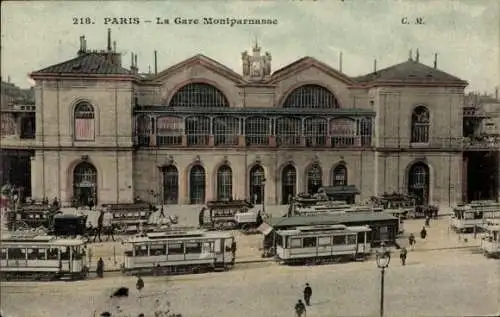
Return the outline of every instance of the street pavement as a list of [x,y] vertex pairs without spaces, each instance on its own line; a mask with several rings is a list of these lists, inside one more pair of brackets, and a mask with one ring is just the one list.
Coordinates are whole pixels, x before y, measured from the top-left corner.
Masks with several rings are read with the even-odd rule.
[[[144,277],[145,287],[140,294],[135,288],[135,278],[122,276],[116,273],[106,275],[104,279],[94,279],[76,282],[6,282],[1,284],[0,301],[5,316],[18,317],[51,317],[56,316],[79,317],[93,316],[94,311],[100,312],[104,310],[115,312],[118,306],[136,317],[139,310],[149,312],[155,300],[159,299],[162,305],[168,302],[173,311],[192,317],[274,316],[279,317],[294,317],[293,305],[301,296],[304,285],[308,281],[313,289],[312,306],[308,308],[307,317],[332,316],[377,316],[379,309],[380,273],[374,261],[316,266],[294,267],[265,263],[241,265],[228,272],[168,277]],[[385,316],[492,316],[499,312],[500,284],[500,266],[497,260],[488,259],[467,249],[421,252],[409,251],[406,267],[401,265],[395,254],[385,274]],[[121,286],[129,287],[131,292],[129,298],[122,300],[109,299],[110,292]]]

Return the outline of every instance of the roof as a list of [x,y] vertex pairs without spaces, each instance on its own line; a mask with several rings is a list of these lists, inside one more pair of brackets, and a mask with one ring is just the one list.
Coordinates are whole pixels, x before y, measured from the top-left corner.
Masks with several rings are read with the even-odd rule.
[[373,212],[355,212],[357,213],[333,214],[326,214],[311,216],[297,216],[277,218],[272,218],[270,222],[270,226],[277,228],[288,227],[307,226],[322,225],[337,224],[354,223],[367,224],[374,221],[380,221],[395,220],[399,221],[397,217],[383,213]]
[[409,60],[402,63],[398,64],[358,77],[354,77],[354,80],[360,83],[379,83],[392,82],[410,84],[452,84],[467,85],[467,82],[447,73],[435,68],[430,67],[414,60]]
[[251,202],[244,200],[232,200],[230,201],[208,201],[205,205],[209,208],[215,208],[226,207],[230,208],[239,207],[244,207],[253,208],[254,206]]
[[133,75],[130,71],[122,67],[115,65],[106,59],[106,55],[104,53],[90,52],[64,62],[47,67],[32,73],[32,75],[55,74],[87,74],[110,75]]
[[355,194],[360,194],[360,192],[355,185],[347,185],[343,186],[327,186],[323,187],[324,190],[327,195],[336,195]]

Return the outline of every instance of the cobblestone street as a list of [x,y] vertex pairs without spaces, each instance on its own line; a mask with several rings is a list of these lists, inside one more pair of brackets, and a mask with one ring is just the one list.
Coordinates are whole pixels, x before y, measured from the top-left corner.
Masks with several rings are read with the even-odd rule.
[[[187,316],[213,317],[253,316],[257,315],[283,317],[293,316],[293,305],[301,295],[304,282],[310,282],[313,288],[312,306],[306,316],[372,316],[377,314],[379,302],[379,272],[374,261],[361,262],[333,265],[301,267],[280,266],[274,263],[244,264],[229,272],[154,278],[150,277],[145,278],[146,286],[143,291],[143,298],[139,300],[133,277],[123,277],[116,273],[109,273],[104,280],[91,280],[76,282],[33,283],[25,282],[2,283],[1,304],[6,316],[17,317],[52,317],[56,311],[59,316],[92,317],[93,311],[116,306],[127,307],[151,307],[156,298],[160,298],[163,303],[170,302],[173,309]],[[488,259],[467,249],[421,252],[410,251],[407,266],[401,267],[396,253],[386,274],[386,316],[439,316],[490,315],[498,312],[500,293],[500,273],[498,261]],[[130,287],[132,293],[127,301],[111,303],[107,301],[112,289],[121,286]]]

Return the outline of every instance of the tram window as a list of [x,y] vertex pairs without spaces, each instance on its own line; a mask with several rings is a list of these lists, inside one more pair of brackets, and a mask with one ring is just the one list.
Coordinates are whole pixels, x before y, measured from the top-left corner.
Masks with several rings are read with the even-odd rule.
[[9,248],[8,251],[8,256],[9,260],[25,260],[26,258],[26,249],[22,248]]
[[321,246],[326,246],[331,245],[331,237],[327,236],[329,237],[318,237],[318,245]]
[[7,250],[5,249],[0,249],[0,260],[6,260],[7,258]]
[[474,212],[474,219],[483,219],[483,213],[481,212]]
[[168,244],[168,254],[171,255],[180,254],[184,254],[184,250],[183,245],[182,243],[171,243],[173,244]]
[[70,248],[66,246],[67,247],[61,247],[61,260],[69,260],[70,258]]
[[50,260],[58,260],[58,249],[54,248],[51,248],[47,250],[47,259]]
[[150,245],[150,255],[153,256],[157,256],[166,255],[166,245],[162,244],[163,245],[152,244],[154,245]]
[[32,249],[28,249],[28,260],[45,260],[46,258],[46,251],[45,249],[41,249],[36,248]]
[[290,247],[293,248],[301,248],[302,246],[302,239],[300,238],[291,238],[290,241]]
[[84,255],[80,247],[78,246],[73,246],[72,248],[73,260],[81,260]]
[[148,249],[147,245],[138,245],[140,246],[135,246],[135,256],[148,256]]
[[347,244],[350,245],[356,244],[356,235],[348,235],[347,238]]
[[185,247],[186,249],[186,253],[201,253],[201,244],[199,243],[186,243]]
[[344,245],[345,243],[345,236],[343,235],[335,235],[337,236],[333,236],[333,245]]
[[279,246],[283,246],[283,237],[279,235],[276,235],[276,245]]

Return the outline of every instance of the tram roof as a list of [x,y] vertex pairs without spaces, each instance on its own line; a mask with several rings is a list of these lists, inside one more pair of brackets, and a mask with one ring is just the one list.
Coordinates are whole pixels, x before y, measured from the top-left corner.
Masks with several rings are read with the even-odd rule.
[[233,237],[232,232],[207,231],[197,230],[199,231],[177,232],[166,232],[156,233],[153,235],[149,234],[145,236],[138,236],[132,237],[124,243],[136,243],[149,242],[171,240],[191,240],[211,238],[228,238]]
[[355,212],[351,213],[331,214],[323,214],[311,216],[297,216],[276,218],[272,218],[269,224],[276,229],[288,227],[309,226],[321,225],[336,224],[353,223],[366,224],[373,222],[395,220],[399,221],[397,217],[383,212]]
[[8,233],[10,234],[3,234],[1,237],[1,244],[13,244],[11,243],[20,244],[45,244],[65,246],[77,246],[85,244],[85,242],[82,237],[70,238],[59,238],[55,236],[45,235],[28,235],[30,234],[22,235],[17,235]]

